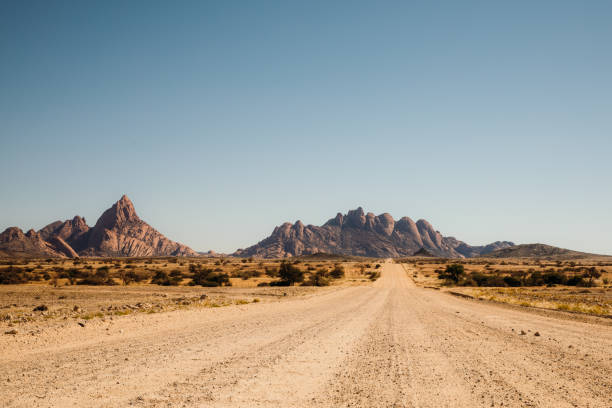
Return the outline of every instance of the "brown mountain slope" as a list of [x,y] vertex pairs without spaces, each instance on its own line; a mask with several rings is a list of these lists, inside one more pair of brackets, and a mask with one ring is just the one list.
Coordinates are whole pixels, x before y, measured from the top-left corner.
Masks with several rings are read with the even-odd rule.
[[60,237],[55,237],[49,241],[45,241],[35,230],[30,230],[24,234],[22,230],[16,227],[9,227],[0,236],[0,255],[8,257],[72,257],[76,256],[76,252],[64,241]]
[[287,223],[275,228],[271,235],[257,244],[245,249],[236,251],[236,256],[252,256],[268,258],[276,258],[318,253],[320,252],[347,255],[379,257],[393,257],[410,256],[422,248],[435,256],[452,257],[469,257],[482,255],[496,249],[512,246],[512,242],[498,242],[485,246],[471,246],[452,237],[444,237],[425,220],[414,221],[407,216],[395,221],[391,215],[386,213],[376,216],[372,213],[365,214],[360,206],[358,209],[350,211],[345,215],[339,213],[322,226],[304,225],[300,220],[293,224]]
[[573,259],[586,258],[596,256],[604,256],[575,251],[543,244],[535,243],[537,244],[523,244],[512,247],[499,249],[491,252],[486,255],[486,257],[497,258],[543,258],[566,259]]
[[199,256],[196,252],[184,245],[170,240],[139,218],[131,201],[125,195],[102,215],[92,229],[87,225],[84,218],[76,216],[71,220],[63,221],[57,221],[46,226],[37,232],[31,230],[24,234],[21,229],[14,227],[9,228],[0,235],[0,256],[17,257],[67,257],[88,256]]

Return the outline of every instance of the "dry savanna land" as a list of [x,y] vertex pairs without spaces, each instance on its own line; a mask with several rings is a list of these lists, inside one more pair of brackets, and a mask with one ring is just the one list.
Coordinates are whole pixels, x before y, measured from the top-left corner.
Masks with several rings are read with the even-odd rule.
[[[606,257],[602,258],[594,257],[576,260],[553,260],[518,258],[512,259],[469,259],[457,260],[426,258],[395,260],[404,266],[418,286],[445,291],[455,295],[464,295],[475,299],[506,303],[519,306],[551,309],[612,317],[612,260]],[[447,272],[457,269],[461,272],[454,277]]]
[[0,268],[0,350],[1,407],[124,407],[283,407],[288,406],[311,407],[612,407],[612,327],[610,295],[611,263],[604,258],[567,261],[520,259],[466,259],[410,258],[391,260],[319,255],[286,259],[212,258],[105,258],[4,260]]
[[225,258],[169,258],[62,259],[4,260],[0,269],[0,321],[11,327],[33,320],[61,318],[70,318],[82,322],[90,319],[125,315],[133,313],[154,313],[190,307],[216,307],[274,300],[313,293],[313,287],[329,287],[366,284],[380,277],[381,260],[367,259],[352,260],[340,257],[315,257],[291,260],[264,260]]

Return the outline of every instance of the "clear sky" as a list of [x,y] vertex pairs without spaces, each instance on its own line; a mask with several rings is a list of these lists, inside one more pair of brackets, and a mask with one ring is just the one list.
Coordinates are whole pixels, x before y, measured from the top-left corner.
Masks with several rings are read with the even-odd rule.
[[131,198],[140,216],[167,236],[199,250],[230,251],[256,243],[284,221],[320,224],[340,212],[361,206],[367,211],[427,219],[440,231],[475,245],[506,239],[521,243],[541,242],[578,250],[612,254],[612,5],[611,1],[319,1],[55,1],[3,0],[0,11],[0,229],[15,225],[27,230],[80,214],[93,226],[98,216],[124,193]]

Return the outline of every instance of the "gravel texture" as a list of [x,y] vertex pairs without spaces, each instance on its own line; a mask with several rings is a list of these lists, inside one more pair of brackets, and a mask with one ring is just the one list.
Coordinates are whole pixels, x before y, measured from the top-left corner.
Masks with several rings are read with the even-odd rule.
[[401,265],[386,262],[380,279],[371,286],[353,286],[275,302],[125,316],[62,326],[53,321],[35,331],[0,335],[0,385],[0,406],[11,407],[125,407],[413,407],[612,407],[612,327],[602,321],[582,322],[511,309],[415,287]]

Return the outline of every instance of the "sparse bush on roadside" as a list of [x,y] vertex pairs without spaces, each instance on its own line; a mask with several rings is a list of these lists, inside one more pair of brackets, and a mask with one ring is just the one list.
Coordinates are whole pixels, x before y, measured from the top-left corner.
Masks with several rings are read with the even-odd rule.
[[279,267],[278,274],[280,281],[274,283],[275,285],[282,286],[291,286],[297,283],[304,282],[304,272],[293,264],[283,261]]
[[376,281],[380,276],[380,272],[376,271],[371,271],[367,273],[368,279],[370,279],[372,281]]
[[310,275],[310,276],[303,284],[303,286],[329,286],[330,282],[328,277],[327,276],[327,271],[323,269],[322,269]]
[[107,267],[99,267],[95,274],[91,275],[84,276],[84,277],[75,283],[78,285],[95,285],[93,286],[108,285],[110,286],[118,284],[110,277],[109,268]]
[[266,266],[265,270],[265,274],[268,276],[273,278],[278,277],[278,269],[272,268],[267,268]]
[[520,287],[521,285],[521,281],[518,279],[512,276],[507,276],[503,278],[504,283],[508,286],[513,287]]
[[130,283],[139,281],[139,276],[134,272],[136,271],[131,270],[125,271],[127,270],[121,270],[120,273],[120,277],[124,284],[125,285],[129,285]]
[[201,264],[194,273],[191,282],[189,282],[189,286],[202,286],[206,287],[225,286],[231,286],[231,283],[229,279],[229,275],[225,273],[215,272],[210,268],[202,268]]
[[29,282],[29,277],[21,268],[13,266],[8,266],[8,267],[0,269],[0,284],[20,284]]
[[251,278],[258,277],[262,275],[262,271],[252,270],[247,270],[245,271],[238,271],[234,272],[233,276],[245,280],[247,280]]
[[464,265],[455,263],[447,266],[443,273],[439,273],[438,278],[447,280],[456,284],[458,283],[460,278],[465,274]]
[[178,286],[182,278],[178,277],[171,277],[165,272],[160,270],[155,273],[151,280],[151,284],[156,284],[162,286]]
[[[345,271],[343,267],[339,265],[337,265],[329,272],[330,276],[334,279],[339,279],[344,277],[345,275]],[[362,274],[364,273],[363,271]]]

